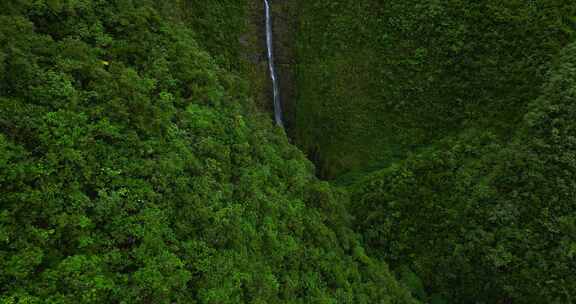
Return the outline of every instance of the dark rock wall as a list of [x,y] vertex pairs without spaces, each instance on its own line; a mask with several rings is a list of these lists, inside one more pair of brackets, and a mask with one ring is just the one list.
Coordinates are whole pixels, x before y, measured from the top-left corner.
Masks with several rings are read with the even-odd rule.
[[[295,80],[296,68],[295,43],[298,21],[296,17],[297,1],[293,0],[270,0],[273,21],[275,61],[278,77],[285,124],[289,135],[294,126],[294,120],[295,114],[293,105],[296,97]],[[251,5],[251,21],[253,30],[240,38],[243,44],[247,46],[246,58],[253,73],[252,78],[256,80],[252,84],[257,103],[261,109],[270,112],[270,116],[273,117],[273,98],[272,85],[267,65],[264,0],[252,0]]]

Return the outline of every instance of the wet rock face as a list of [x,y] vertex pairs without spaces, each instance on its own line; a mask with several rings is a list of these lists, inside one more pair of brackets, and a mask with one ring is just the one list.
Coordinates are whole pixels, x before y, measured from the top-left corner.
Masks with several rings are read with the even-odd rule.
[[273,112],[272,95],[272,86],[268,72],[268,66],[266,52],[266,34],[265,30],[264,0],[251,0],[248,2],[249,22],[248,30],[245,34],[238,37],[239,42],[243,49],[243,57],[247,64],[248,71],[246,71],[249,82],[251,93],[255,99],[257,107],[263,111],[269,112]]
[[271,4],[273,21],[274,32],[275,36],[276,60],[277,64],[295,64],[294,48],[295,38],[297,32],[298,18],[297,20],[296,7],[297,1],[293,0],[271,0]]
[[[260,64],[267,59],[260,52],[256,52],[252,51],[253,52],[246,52],[244,55],[246,60],[251,64],[255,66]],[[246,49],[250,48],[252,44],[252,38],[250,34],[244,34],[246,35],[242,35],[239,39],[240,44]]]
[[295,40],[298,29],[297,6],[298,0],[270,0],[273,22],[275,57],[275,61],[276,69],[279,81],[280,94],[283,105],[285,125],[289,136],[294,128],[294,104],[296,96],[295,78],[296,70]]
[[[271,15],[272,19],[275,67],[279,83],[280,99],[282,103],[285,129],[290,136],[293,129],[294,114],[294,101],[296,97],[295,78],[296,67],[295,42],[298,21],[297,14],[297,0],[269,0],[271,8]],[[239,37],[239,41],[245,48],[244,58],[250,63],[253,75],[251,85],[254,86],[255,94],[259,107],[273,114],[273,98],[272,81],[270,80],[268,68],[265,23],[266,25],[264,0],[251,0],[250,7],[251,31],[245,35]]]

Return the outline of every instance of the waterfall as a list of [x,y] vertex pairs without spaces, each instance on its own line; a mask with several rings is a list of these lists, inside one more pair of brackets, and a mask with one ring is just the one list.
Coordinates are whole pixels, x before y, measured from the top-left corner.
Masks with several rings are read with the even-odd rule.
[[273,88],[273,92],[274,112],[276,124],[281,127],[283,127],[282,109],[281,104],[279,88],[278,83],[278,78],[276,72],[274,63],[273,40],[273,34],[269,0],[264,0],[265,4],[266,18],[266,35],[267,51],[269,70],[270,75],[272,82]]

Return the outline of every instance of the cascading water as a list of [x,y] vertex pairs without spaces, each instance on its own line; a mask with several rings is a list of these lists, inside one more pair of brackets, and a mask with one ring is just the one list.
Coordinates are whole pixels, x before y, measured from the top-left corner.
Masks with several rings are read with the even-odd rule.
[[269,68],[270,76],[272,81],[273,89],[273,93],[274,111],[276,124],[281,127],[283,127],[282,108],[281,104],[280,95],[277,76],[274,63],[273,40],[273,36],[272,25],[269,0],[264,0],[265,4],[266,18],[266,35],[267,49]]

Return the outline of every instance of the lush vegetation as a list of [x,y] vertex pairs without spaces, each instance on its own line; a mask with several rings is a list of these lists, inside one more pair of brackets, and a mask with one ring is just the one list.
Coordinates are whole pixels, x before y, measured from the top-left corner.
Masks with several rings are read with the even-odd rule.
[[389,264],[398,278],[422,301],[434,303],[573,303],[576,298],[576,124],[576,44],[572,44],[576,27],[576,2],[563,0],[509,1],[340,1],[309,1],[299,6],[301,18],[298,46],[298,95],[294,139],[318,164],[320,174],[351,192],[349,211],[355,218],[355,225],[362,236],[369,254],[378,257]]
[[298,72],[295,141],[310,155],[317,159],[321,174],[327,178],[337,178],[343,174],[383,167],[404,158],[406,154],[466,128],[490,129],[503,138],[508,137],[525,112],[527,103],[538,95],[551,59],[570,41],[574,22],[567,17],[576,16],[576,4],[567,0],[503,1],[495,0],[475,2],[456,0],[443,1],[401,0],[384,1],[320,0],[300,4],[300,29],[297,47],[299,67]]
[[345,209],[346,194],[313,177],[313,169],[302,153],[288,142],[284,133],[273,126],[267,115],[254,111],[238,38],[246,29],[246,3],[242,1],[21,0],[0,2],[0,303],[414,303],[408,292],[395,281],[383,263],[368,257],[350,226],[351,219]]
[[[261,65],[261,2],[240,0],[18,0],[0,2],[0,303],[302,303],[332,304],[415,303],[573,303],[576,299],[576,17],[576,3],[566,0],[448,1],[398,0],[383,1],[323,0],[276,3],[274,15],[290,14],[290,23],[275,22],[285,32],[294,21],[298,24],[294,49],[278,34],[278,50],[288,70],[296,69],[295,89],[289,110],[294,146],[262,106],[266,76]],[[310,163],[300,148],[317,164]]]

